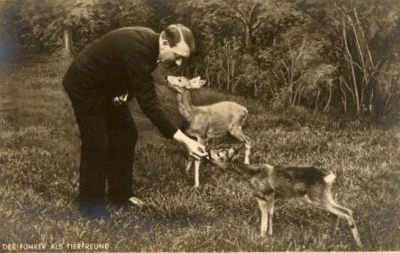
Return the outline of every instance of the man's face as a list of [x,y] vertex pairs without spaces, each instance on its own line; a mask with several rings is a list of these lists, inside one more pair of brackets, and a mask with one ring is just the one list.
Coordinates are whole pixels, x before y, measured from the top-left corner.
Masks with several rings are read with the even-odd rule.
[[160,52],[159,59],[162,64],[167,68],[170,68],[177,65],[180,66],[182,62],[183,59],[189,57],[190,53],[190,50],[187,44],[183,41],[179,42],[175,47],[170,47],[168,41],[164,40],[163,39],[160,43]]

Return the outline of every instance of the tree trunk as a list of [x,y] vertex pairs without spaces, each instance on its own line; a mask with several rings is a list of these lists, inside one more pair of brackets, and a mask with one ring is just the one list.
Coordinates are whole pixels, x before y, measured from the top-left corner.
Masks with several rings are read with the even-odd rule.
[[329,95],[328,100],[326,104],[324,110],[323,108],[323,112],[327,112],[329,110],[329,106],[331,102],[332,94],[332,80],[330,80],[328,81],[329,85]]
[[343,30],[342,28],[342,33],[344,44],[345,49],[347,53],[348,63],[349,67],[351,71],[351,75],[353,84],[353,89],[355,97],[355,102],[357,115],[358,114],[361,112],[359,96],[357,82],[356,75],[354,67],[354,61],[352,55],[350,51],[350,48],[347,42],[346,24],[344,20],[343,19],[342,24]]
[[258,88],[256,80],[253,84],[253,97],[256,98],[258,97]]
[[71,57],[73,56],[72,43],[72,28],[71,26],[67,26],[65,27],[64,28],[63,34],[64,46],[64,50],[67,57]]
[[371,109],[376,117],[378,117],[378,118],[383,115],[385,110],[384,93],[383,89],[382,84],[381,84],[374,80],[372,91],[373,93],[371,97],[373,98],[373,102],[370,104],[373,104],[373,108]]
[[250,28],[247,26],[246,25],[246,29],[245,42],[246,48],[249,48],[251,46],[252,40],[252,36],[251,32],[252,33]]
[[342,86],[342,79],[340,76],[340,89],[342,93],[342,102],[345,115],[347,112],[347,96],[345,91]]
[[316,113],[318,110],[318,102],[321,91],[321,89],[318,89],[318,91],[315,103],[314,113]]

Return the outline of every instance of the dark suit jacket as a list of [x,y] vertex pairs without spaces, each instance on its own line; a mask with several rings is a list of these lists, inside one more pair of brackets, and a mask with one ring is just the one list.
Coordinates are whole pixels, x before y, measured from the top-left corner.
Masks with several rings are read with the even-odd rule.
[[[69,86],[73,85],[72,89],[83,94],[94,94],[96,100],[102,103],[112,103],[113,98],[129,92],[128,100],[135,97],[144,113],[166,138],[170,138],[175,134],[178,129],[170,121],[160,106],[159,100],[156,94],[153,79],[151,74],[157,66],[159,50],[159,35],[149,28],[137,27],[129,27],[115,30],[106,34],[84,48],[72,63],[64,78],[64,83],[68,83]],[[67,79],[74,80],[73,82],[67,80]]]

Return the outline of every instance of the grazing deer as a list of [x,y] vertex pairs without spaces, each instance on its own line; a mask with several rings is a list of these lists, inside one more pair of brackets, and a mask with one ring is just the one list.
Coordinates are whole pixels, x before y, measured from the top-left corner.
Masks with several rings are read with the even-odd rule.
[[[174,90],[176,94],[180,112],[189,125],[185,132],[189,135],[196,138],[199,143],[206,144],[209,139],[224,136],[229,134],[241,142],[245,144],[245,154],[244,163],[249,165],[250,145],[250,139],[242,131],[242,127],[246,120],[249,111],[244,107],[234,102],[225,101],[205,106],[194,106],[192,103],[190,90],[200,88],[207,82],[197,77],[190,80],[185,77],[168,76],[167,78],[168,86]],[[195,160],[195,187],[199,187],[199,178],[200,160]],[[194,158],[189,156],[186,170],[190,170],[193,163]]]
[[331,171],[325,169],[308,166],[272,166],[267,164],[247,165],[239,163],[231,163],[238,157],[238,151],[242,147],[234,146],[229,149],[209,150],[209,159],[218,166],[224,168],[230,167],[236,169],[236,172],[240,172],[250,176],[249,184],[258,203],[261,213],[260,237],[264,237],[265,234],[272,235],[272,220],[274,209],[274,203],[276,198],[282,198],[305,197],[308,202],[313,204],[317,207],[330,213],[335,216],[333,229],[332,233],[335,234],[339,223],[339,218],[345,219],[350,227],[353,237],[358,247],[363,247],[353,218],[352,211],[337,204],[333,199],[331,189],[335,176]]

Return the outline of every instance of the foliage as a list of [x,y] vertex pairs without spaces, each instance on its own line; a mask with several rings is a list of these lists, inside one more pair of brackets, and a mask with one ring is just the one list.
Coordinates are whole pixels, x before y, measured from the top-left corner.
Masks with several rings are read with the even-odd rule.
[[7,21],[12,22],[12,31],[19,40],[18,42],[21,47],[26,47],[40,51],[46,50],[53,51],[58,50],[63,47],[63,32],[68,28],[72,29],[75,47],[78,52],[87,44],[108,31],[125,26],[138,25],[149,25],[152,14],[150,8],[145,0],[135,1],[127,1],[121,0],[117,1],[97,0],[99,1],[89,0],[85,1],[69,0],[13,0],[8,3],[8,11],[15,11],[14,16]]
[[152,10],[145,0],[128,1],[124,0],[116,0],[112,1],[106,0],[98,0],[93,6],[91,12],[91,20],[93,23],[98,25],[101,30],[97,33],[103,34],[107,32],[118,28],[137,25],[142,26],[151,26],[151,20],[153,16]]
[[377,82],[378,75],[384,71],[383,64],[392,57],[390,55],[396,43],[391,45],[387,42],[396,38],[397,24],[400,20],[400,8],[396,5],[390,5],[394,2],[389,1],[385,1],[386,6],[379,1],[371,1],[367,3],[360,1],[353,1],[334,5],[333,11],[329,13],[329,18],[333,35],[336,40],[333,40],[334,59],[340,67],[339,72],[340,88],[342,91],[342,101],[347,104],[350,96],[354,105],[354,109],[356,113],[367,111],[373,116],[380,117],[385,110],[383,106],[385,98],[390,94],[385,94],[385,90],[381,87],[383,83]]
[[379,111],[380,114],[385,116],[389,120],[396,122],[400,119],[400,80],[400,71],[399,69],[400,59],[386,61],[388,62],[380,68],[380,71],[377,75],[376,79],[376,84],[379,84],[381,91],[382,96],[377,107],[383,111]]
[[18,39],[18,43],[21,47],[34,49],[35,51],[50,50],[54,51],[62,46],[62,33],[64,28],[70,26],[75,26],[82,23],[82,21],[88,18],[87,5],[73,0],[69,0],[65,1],[61,0],[45,0],[41,1],[35,0],[13,0],[9,2],[8,11],[14,14],[12,18],[8,18],[7,22],[9,23],[10,29]]
[[[159,32],[171,23],[183,23],[192,30],[196,40],[196,49],[183,73],[193,76],[200,75],[208,80],[208,86],[234,94],[255,97],[276,108],[290,106],[303,106],[315,111],[340,111],[357,115],[366,113],[376,119],[386,115],[396,115],[398,92],[397,82],[387,81],[395,78],[393,67],[398,61],[400,35],[399,30],[400,5],[396,4],[396,0],[349,1],[341,0],[281,0],[237,0],[89,0],[78,2],[74,0],[8,0],[3,6],[3,15],[0,32],[4,35],[0,47],[11,52],[10,45],[17,44],[22,48],[40,51],[56,51],[65,46],[69,38],[76,54],[90,42],[111,30],[122,27],[136,25],[148,26]],[[65,32],[70,29],[71,37]]]

